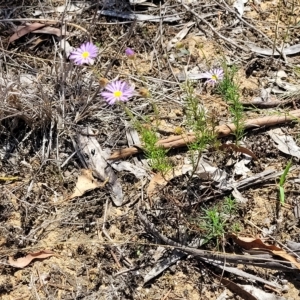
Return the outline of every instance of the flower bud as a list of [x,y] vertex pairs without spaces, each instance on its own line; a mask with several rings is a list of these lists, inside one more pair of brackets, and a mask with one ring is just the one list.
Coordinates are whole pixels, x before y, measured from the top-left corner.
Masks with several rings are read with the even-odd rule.
[[125,54],[128,58],[133,59],[135,57],[135,53],[133,49],[129,48],[126,48],[125,53]]

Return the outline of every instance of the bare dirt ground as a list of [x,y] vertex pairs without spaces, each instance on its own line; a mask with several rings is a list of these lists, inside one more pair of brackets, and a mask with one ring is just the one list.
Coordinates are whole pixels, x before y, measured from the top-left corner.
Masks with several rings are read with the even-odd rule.
[[[249,1],[242,6],[243,1],[221,1],[130,1],[43,1],[26,0],[22,1],[0,1],[0,202],[0,299],[34,299],[299,299],[300,279],[298,253],[300,246],[299,148],[300,42],[300,4],[298,0]],[[156,124],[159,140],[187,135],[184,82],[190,76],[223,65],[238,67],[236,81],[239,87],[245,121],[265,117],[288,117],[279,124],[249,125],[238,147],[226,151],[220,146],[235,142],[233,134],[219,138],[219,147],[207,145],[202,157],[213,171],[184,172],[189,154],[189,147],[174,147],[168,153],[174,172],[165,180],[149,167],[149,161],[142,152],[116,160],[108,160],[109,155],[138,143],[139,139],[126,110],[130,111],[139,120],[147,120],[149,126]],[[195,95],[207,113],[220,126],[232,123],[230,107],[213,87],[198,79],[193,81]],[[138,94],[124,105],[110,106],[99,96],[104,78],[110,81],[119,78],[135,85]],[[76,47],[90,40],[101,50],[94,65],[76,66],[68,59],[68,45]],[[235,210],[225,217],[221,236],[212,235],[205,223],[205,211],[216,208],[221,215],[226,208],[226,200],[230,195],[236,202]],[[115,175],[115,181],[98,177],[91,165],[97,142],[106,153],[104,169],[110,169]],[[278,180],[290,161],[291,167],[284,184],[285,202],[280,204]],[[95,149],[85,155],[80,147],[80,138],[95,144]],[[127,47],[134,49],[136,55],[133,61],[123,53]],[[27,26],[36,23],[48,25],[34,31]],[[273,135],[280,129],[281,143]],[[118,195],[113,193],[114,184],[119,184]],[[216,180],[216,172],[225,176],[221,181]],[[153,17],[149,20],[140,20],[141,16]],[[86,134],[89,127],[93,135]]]

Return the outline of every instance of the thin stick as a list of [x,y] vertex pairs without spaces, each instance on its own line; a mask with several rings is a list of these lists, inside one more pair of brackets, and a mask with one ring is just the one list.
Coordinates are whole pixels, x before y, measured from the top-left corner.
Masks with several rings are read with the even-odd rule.
[[51,25],[49,24],[54,24],[58,23],[62,24],[65,23],[70,26],[74,27],[83,31],[90,36],[90,33],[84,28],[76,24],[67,22],[68,21],[62,20],[64,21],[60,20],[44,19],[30,18],[21,18],[17,19],[4,19],[0,20],[0,24],[2,22],[24,22],[28,21],[31,22],[46,22],[44,23]]

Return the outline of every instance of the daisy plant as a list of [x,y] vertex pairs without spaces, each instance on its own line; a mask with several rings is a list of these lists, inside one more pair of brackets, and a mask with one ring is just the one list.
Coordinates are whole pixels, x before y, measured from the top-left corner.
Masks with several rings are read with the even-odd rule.
[[187,81],[182,87],[186,94],[185,100],[185,104],[186,124],[188,129],[194,132],[195,136],[195,141],[188,145],[189,150],[189,154],[193,167],[192,176],[189,178],[192,179],[193,175],[196,170],[202,154],[208,145],[216,143],[217,140],[215,130],[217,123],[215,120],[214,116],[209,116],[204,106],[201,102],[201,97],[197,96],[194,89],[193,82]]
[[225,66],[224,69],[225,70],[223,80],[218,84],[217,88],[222,97],[229,105],[229,109],[232,117],[233,123],[236,128],[234,133],[236,138],[236,143],[243,138],[244,132],[244,109],[242,104],[240,101],[240,94],[239,87],[235,80],[235,77],[238,70],[235,66],[229,67]]
[[214,86],[215,85],[221,81],[223,81],[222,80],[224,76],[224,72],[222,68],[215,68],[211,70],[200,74],[201,77],[199,78],[207,79],[206,84],[210,84]]
[[86,64],[93,65],[96,57],[97,57],[98,53],[99,50],[97,46],[90,42],[85,42],[87,43],[83,43],[79,48],[77,48],[70,54],[69,59],[74,61],[75,64],[80,65]]
[[127,82],[119,80],[117,80],[110,83],[105,86],[105,90],[101,93],[101,95],[108,104],[112,105],[116,103],[117,102],[126,102],[131,98],[134,96],[134,87],[128,84]]
[[146,157],[147,157],[150,167],[155,171],[159,172],[164,177],[172,168],[171,162],[167,156],[168,150],[161,147],[157,145],[158,140],[158,136],[155,127],[146,125],[138,124],[137,128],[141,136],[143,143]]

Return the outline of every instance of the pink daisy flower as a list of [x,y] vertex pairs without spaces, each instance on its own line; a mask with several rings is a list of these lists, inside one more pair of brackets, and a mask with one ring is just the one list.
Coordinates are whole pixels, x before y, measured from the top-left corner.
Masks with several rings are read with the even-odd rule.
[[126,102],[134,95],[134,87],[123,81],[119,80],[111,82],[107,85],[106,85],[105,89],[101,94],[101,95],[105,100],[108,104],[112,105],[119,101]]
[[78,65],[89,64],[93,64],[96,57],[97,57],[98,53],[98,47],[94,45],[94,44],[90,42],[83,43],[80,47],[76,49],[70,54],[69,59],[74,61],[74,63]]
[[224,72],[222,68],[217,68],[210,70],[210,71],[199,74],[201,77],[199,78],[202,78],[209,79],[205,82],[210,84],[214,85],[223,79],[224,75]]

